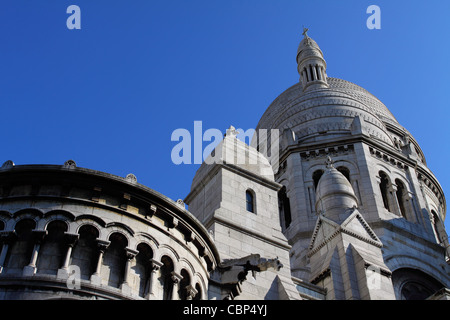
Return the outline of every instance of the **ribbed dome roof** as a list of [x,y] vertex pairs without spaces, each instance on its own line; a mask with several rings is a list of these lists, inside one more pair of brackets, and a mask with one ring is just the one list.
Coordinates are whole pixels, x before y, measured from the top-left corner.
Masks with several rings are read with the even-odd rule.
[[353,120],[357,116],[364,120],[365,129],[370,135],[391,145],[392,141],[383,122],[388,122],[400,127],[394,116],[382,102],[364,88],[345,80],[327,77],[328,87],[304,91],[300,82],[287,89],[272,102],[261,118],[256,129],[279,129],[281,134],[285,129],[290,129],[295,132],[298,143],[323,133],[337,135],[350,133]]
[[383,103],[368,91],[357,85],[345,80],[328,77],[326,73],[326,63],[321,50],[317,43],[305,33],[309,30],[305,28],[303,33],[304,37],[300,42],[297,52],[298,71],[300,76],[300,81],[286,90],[273,101],[261,118],[257,126],[256,131],[260,129],[278,129],[281,135],[286,129],[294,132],[297,143],[304,143],[328,140],[355,133],[361,133],[393,146],[392,136],[387,131],[386,123],[401,127],[393,115]]
[[316,42],[311,38],[307,36],[303,38],[298,47],[297,54],[297,61],[299,64],[302,58],[303,60],[303,57],[314,55],[319,57],[323,57],[323,54],[320,48]]

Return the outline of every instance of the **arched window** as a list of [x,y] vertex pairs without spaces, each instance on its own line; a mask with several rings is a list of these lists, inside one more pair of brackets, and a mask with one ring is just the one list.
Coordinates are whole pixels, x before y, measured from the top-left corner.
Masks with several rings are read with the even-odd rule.
[[441,238],[440,231],[440,225],[439,227],[440,222],[439,218],[437,214],[434,210],[431,210],[432,219],[432,223],[433,231],[434,231],[437,243],[442,243],[443,239]]
[[255,204],[254,195],[252,191],[251,190],[247,190],[246,193],[246,210],[250,212],[255,213]]
[[88,224],[81,226],[78,232],[79,235],[79,239],[73,249],[71,260],[71,265],[77,265],[80,269],[80,275],[81,279],[85,280],[89,280],[94,271],[95,271],[98,254],[97,244],[96,240],[99,236],[99,231],[92,225]]
[[343,174],[350,183],[350,173],[349,169],[343,166],[340,166],[336,168],[339,172]]
[[313,173],[312,178],[314,182],[314,188],[317,189],[317,186],[320,179],[324,172],[323,170],[317,170]]
[[128,242],[125,236],[120,233],[116,233],[111,234],[109,238],[110,244],[105,252],[103,259],[102,278],[107,279],[108,285],[114,287],[118,288],[122,284],[125,270],[126,258],[126,254],[125,249],[127,246]]
[[138,253],[135,260],[135,264],[132,268],[136,274],[139,278],[138,288],[139,296],[144,297],[147,295],[149,287],[150,271],[151,273],[150,266],[150,261],[153,257],[153,253],[149,245],[144,243],[140,243],[137,247]]
[[290,201],[286,193],[286,188],[284,185],[281,190],[278,193],[279,204],[280,218],[283,217],[282,226],[283,224],[285,229],[289,227],[292,221],[291,210],[290,205]]
[[17,235],[17,239],[12,245],[10,250],[9,250],[5,265],[6,265],[6,273],[22,273],[23,269],[30,261],[32,251],[34,246],[32,232],[36,225],[35,221],[31,219],[23,219],[16,224],[15,229]]
[[380,181],[380,191],[382,196],[384,207],[389,211],[390,211],[389,198],[389,194],[388,194],[390,186],[390,182],[386,174],[385,173],[380,171],[379,173]]
[[41,274],[51,274],[56,275],[59,269],[62,265],[62,261],[65,247],[64,234],[67,230],[67,224],[62,221],[55,220],[49,223],[47,227],[47,235],[44,240],[40,247],[39,252],[37,264],[37,269],[36,273]]
[[171,300],[172,296],[173,284],[172,277],[172,273],[174,270],[174,266],[172,261],[168,256],[164,256],[160,259],[163,264],[161,268],[160,269],[160,274],[159,281],[162,287],[162,299],[165,300]]
[[396,196],[397,198],[400,211],[401,214],[405,219],[406,217],[405,201],[406,189],[403,183],[398,179],[397,180],[396,178],[395,183],[397,186]]
[[181,300],[187,300],[189,295],[189,292],[188,292],[191,281],[189,273],[184,269],[181,271],[182,280],[180,281],[180,285],[179,296]]
[[424,300],[431,296],[435,292],[444,287],[445,286],[433,277],[423,272],[416,269],[408,268],[401,268],[395,270],[392,274],[392,280],[396,297],[399,300]]

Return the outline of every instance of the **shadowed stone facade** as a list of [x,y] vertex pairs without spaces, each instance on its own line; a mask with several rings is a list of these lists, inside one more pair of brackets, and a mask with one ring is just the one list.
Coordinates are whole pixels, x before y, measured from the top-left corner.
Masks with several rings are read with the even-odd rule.
[[2,167],[0,174],[1,183],[0,192],[1,196],[0,213],[2,248],[0,259],[1,270],[0,279],[0,299],[92,298],[101,299],[208,299],[209,274],[218,263],[218,253],[206,229],[181,205],[150,189],[138,184],[133,174],[123,178],[96,171],[79,168],[71,161],[62,166],[51,165]]
[[[250,147],[238,139],[236,129],[230,126],[221,142],[199,168],[192,182],[190,192],[185,199],[174,201],[138,183],[133,173],[122,177],[79,167],[71,159],[63,165],[17,165],[7,160],[0,169],[0,299],[115,299],[152,300],[259,299],[320,300],[371,299],[449,299],[450,275],[450,247],[444,225],[446,202],[441,186],[427,166],[425,157],[414,137],[400,125],[385,105],[366,90],[350,82],[327,76],[324,55],[317,43],[305,33],[296,54],[300,81],[276,98],[260,119]],[[266,157],[264,150],[274,150]]]

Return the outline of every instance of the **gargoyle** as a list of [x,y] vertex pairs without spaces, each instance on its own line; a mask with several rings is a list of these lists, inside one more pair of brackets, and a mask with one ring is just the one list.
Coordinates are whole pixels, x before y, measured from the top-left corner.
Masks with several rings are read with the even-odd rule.
[[260,272],[265,271],[269,269],[275,269],[273,270],[278,271],[283,267],[282,263],[278,260],[278,257],[274,259],[269,259],[263,258],[258,254],[252,254],[243,258],[233,259],[227,259],[222,262],[219,268],[220,276],[220,282],[224,284],[227,283],[242,283],[246,278],[247,273],[251,271],[254,278],[256,277],[256,272]]

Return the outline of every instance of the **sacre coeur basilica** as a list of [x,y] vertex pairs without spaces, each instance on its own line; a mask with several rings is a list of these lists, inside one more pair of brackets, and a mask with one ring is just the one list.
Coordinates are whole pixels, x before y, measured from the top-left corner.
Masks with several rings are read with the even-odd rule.
[[236,138],[238,132],[232,125],[224,132],[223,139],[199,167],[186,197],[175,201],[139,183],[133,173],[123,177],[80,167],[71,159],[60,165],[19,165],[8,159],[0,169],[0,300],[91,299],[128,300],[450,300],[450,247],[444,224],[446,203],[443,191],[437,179],[427,166],[426,158],[416,140],[396,119],[386,106],[368,91],[349,81],[328,76],[325,55],[305,30],[296,55],[299,81],[279,95],[268,107],[257,124],[253,143],[247,144]]

